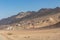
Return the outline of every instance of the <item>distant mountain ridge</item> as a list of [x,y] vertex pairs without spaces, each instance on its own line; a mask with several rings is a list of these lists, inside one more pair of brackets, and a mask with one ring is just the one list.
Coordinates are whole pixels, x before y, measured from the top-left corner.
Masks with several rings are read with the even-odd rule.
[[34,29],[47,26],[56,24],[56,23],[60,22],[60,7],[57,7],[53,9],[51,8],[43,8],[37,11],[38,12],[33,11],[23,12],[18,13],[18,14],[4,19],[0,20],[0,29],[4,29],[12,27],[12,29],[18,28],[19,30],[19,28],[22,29]]

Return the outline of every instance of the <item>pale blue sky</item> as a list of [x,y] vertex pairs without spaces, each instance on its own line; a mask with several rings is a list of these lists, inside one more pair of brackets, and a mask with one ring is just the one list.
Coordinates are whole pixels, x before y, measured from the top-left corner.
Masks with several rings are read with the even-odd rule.
[[0,19],[5,18],[10,16],[15,15],[19,12],[24,11],[34,11],[38,10],[42,8],[54,8],[58,6],[59,8],[60,6],[60,0],[0,0]]

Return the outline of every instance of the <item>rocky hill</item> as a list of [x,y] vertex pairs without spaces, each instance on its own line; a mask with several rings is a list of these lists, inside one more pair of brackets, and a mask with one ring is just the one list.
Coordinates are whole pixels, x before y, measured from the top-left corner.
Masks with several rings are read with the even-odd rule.
[[[37,11],[38,12],[34,11],[22,12],[21,12],[16,15],[10,17],[0,20],[0,29],[12,30],[16,30],[27,29],[35,29],[48,28],[53,27],[51,26],[56,24],[59,23],[60,25],[59,21],[60,23],[60,7],[55,7],[57,8],[43,8]],[[54,27],[56,26],[52,26]],[[58,28],[57,26],[56,28]]]

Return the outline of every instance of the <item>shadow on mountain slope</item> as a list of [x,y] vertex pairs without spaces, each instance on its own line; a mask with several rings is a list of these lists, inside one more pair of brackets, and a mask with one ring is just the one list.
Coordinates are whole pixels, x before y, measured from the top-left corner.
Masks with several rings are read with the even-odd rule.
[[37,28],[40,29],[51,29],[60,28],[60,22],[57,23],[53,25],[43,27]]

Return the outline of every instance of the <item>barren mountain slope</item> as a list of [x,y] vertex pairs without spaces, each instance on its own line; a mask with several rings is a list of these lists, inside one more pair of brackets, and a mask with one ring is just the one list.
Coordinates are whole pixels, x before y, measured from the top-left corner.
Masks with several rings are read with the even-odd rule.
[[53,9],[49,8],[43,8],[36,12],[34,11],[22,12],[18,14],[4,19],[0,20],[0,29],[10,29],[14,30],[18,29],[16,30],[25,29],[39,29],[39,28],[48,26],[53,25],[59,22],[60,22],[60,8],[58,7],[57,7]]

